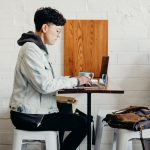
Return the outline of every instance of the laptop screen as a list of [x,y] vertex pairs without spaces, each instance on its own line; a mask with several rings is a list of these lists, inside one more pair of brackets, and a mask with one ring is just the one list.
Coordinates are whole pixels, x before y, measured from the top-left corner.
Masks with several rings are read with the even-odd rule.
[[109,56],[103,56],[102,59],[101,69],[100,74],[100,78],[102,78],[102,74],[106,74],[107,76],[108,66],[109,60]]

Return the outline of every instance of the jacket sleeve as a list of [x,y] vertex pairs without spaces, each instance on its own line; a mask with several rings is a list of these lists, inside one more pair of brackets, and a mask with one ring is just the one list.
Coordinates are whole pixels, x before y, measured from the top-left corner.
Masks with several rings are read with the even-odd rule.
[[41,56],[36,50],[32,49],[28,49],[26,53],[25,53],[23,57],[20,66],[21,64],[21,71],[22,73],[30,84],[31,84],[34,89],[43,94],[46,94],[54,92],[60,89],[67,88],[71,88],[77,85],[77,78],[68,78],[64,77],[56,78],[52,78],[50,70],[46,70],[44,63]]

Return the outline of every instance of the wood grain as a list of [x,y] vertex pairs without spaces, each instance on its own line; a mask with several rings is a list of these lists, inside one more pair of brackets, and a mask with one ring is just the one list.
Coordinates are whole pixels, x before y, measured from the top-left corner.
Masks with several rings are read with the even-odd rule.
[[67,20],[67,22],[64,28],[64,75],[74,76],[78,76],[79,72],[83,71],[90,72],[94,72],[95,77],[100,77],[100,71],[102,60],[102,56],[107,56],[108,54],[108,21],[106,20]]

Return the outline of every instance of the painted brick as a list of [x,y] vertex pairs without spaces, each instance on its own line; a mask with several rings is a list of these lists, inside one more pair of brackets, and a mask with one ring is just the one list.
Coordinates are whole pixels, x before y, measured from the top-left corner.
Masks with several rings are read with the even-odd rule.
[[118,56],[118,64],[126,65],[124,64],[133,65],[137,65],[135,64],[142,65],[147,65],[149,63],[148,60],[149,62],[148,55],[147,53],[119,53]]
[[150,40],[148,39],[143,39],[145,40],[140,40],[139,43],[139,50],[142,51],[146,51],[150,52]]
[[106,1],[98,0],[88,0],[87,6],[89,11],[92,11],[99,10],[104,12],[111,11],[109,10],[114,11],[117,9],[117,5],[114,4],[115,1],[113,0],[104,0]]
[[0,35],[0,38],[16,38],[17,36],[17,38],[22,34],[23,30],[23,28],[15,27],[10,27],[12,26],[8,27],[7,28],[7,33],[6,30],[4,30],[1,26],[0,31],[1,34]]
[[145,25],[139,25],[137,24],[133,26],[121,25],[120,23],[116,23],[116,22],[112,24],[111,20],[110,22],[109,20],[109,38],[112,39],[133,39],[148,38],[148,27],[147,29]]
[[5,107],[2,107],[1,105],[0,110],[0,119],[9,119],[10,117],[10,112],[8,108],[9,108],[7,104],[7,107],[5,104]]
[[132,51],[137,52],[138,52],[138,40],[132,39],[134,40],[130,39],[128,40],[109,40],[109,51],[114,52],[134,52]]
[[2,132],[6,132],[11,133],[14,127],[13,126],[10,120],[11,119],[0,119],[0,123],[1,121],[0,126],[0,131]]
[[1,0],[1,7],[0,5],[1,11],[6,11],[7,10],[8,12],[8,9],[10,13],[14,11],[22,12],[23,8],[23,4],[22,1],[18,0],[15,0],[15,2],[13,1]]
[[9,26],[14,24],[14,12],[12,12],[9,10],[0,10],[0,14],[4,14],[2,15],[0,15],[0,19],[2,23],[3,22],[4,23],[0,25],[1,26],[5,26],[9,27]]
[[76,19],[76,13],[74,12],[68,11],[64,11],[63,13],[64,17],[68,20],[71,19],[69,20],[73,19]]
[[13,140],[12,136],[13,138],[13,133],[11,132],[3,131],[1,132],[0,130],[0,144],[12,144],[12,138]]
[[110,78],[125,78],[123,79],[130,78],[149,78],[150,76],[150,66],[148,65],[109,65],[109,72],[108,74]]
[[[6,94],[4,98],[3,96],[0,97],[1,107],[4,107],[5,108],[6,106],[8,111],[9,103],[9,98],[11,97],[6,97]],[[0,93],[0,95],[1,95],[1,94]]]
[[109,55],[109,65],[113,65],[118,64],[118,57],[117,53],[109,51],[108,57]]
[[0,150],[12,150],[12,146],[10,145],[5,144],[7,145],[2,144],[4,145],[0,145]]
[[92,12],[86,11],[88,12],[77,12],[76,18],[77,17],[79,19],[87,20],[85,19],[90,20],[91,18],[91,20],[95,19],[96,20],[107,20],[108,18],[107,13],[101,12]]
[[126,91],[140,91],[138,90],[142,91],[146,91],[148,90],[149,92],[150,88],[150,79],[148,78],[149,79],[135,78],[130,78],[125,80],[123,79],[111,79],[111,83],[112,82],[118,85],[123,89]]
[[15,65],[16,63],[17,58],[18,54],[16,52],[15,54],[15,49],[13,53],[13,51],[9,52],[7,52],[7,51],[2,53],[0,56],[0,64],[2,65],[6,65],[10,64],[11,65]]
[[9,38],[3,39],[5,38],[1,38],[0,40],[1,54],[3,52],[7,52],[14,51],[14,40],[10,38],[9,40]]
[[30,0],[32,1],[25,1],[24,3],[24,7],[25,11],[29,12],[28,11],[34,12],[37,8],[44,6],[50,6],[57,9],[63,13],[63,12],[68,11],[73,11],[86,10],[86,0],[81,0],[83,1],[79,0],[73,1],[67,0],[63,0],[63,5],[61,4],[59,0],[49,0],[41,1],[43,0],[38,0],[38,1],[36,4],[34,0]]
[[[15,11],[14,18],[13,22],[15,27],[21,27],[25,25],[25,24],[29,24],[27,20],[26,22],[26,17],[25,19],[26,15],[22,10],[19,14],[18,11]],[[30,17],[29,16],[29,18],[30,18]],[[33,20],[33,19],[32,18],[32,20]]]

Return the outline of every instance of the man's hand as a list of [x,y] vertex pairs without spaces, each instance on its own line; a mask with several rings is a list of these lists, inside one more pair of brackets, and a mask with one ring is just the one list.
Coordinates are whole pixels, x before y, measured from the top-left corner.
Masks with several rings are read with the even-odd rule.
[[90,78],[83,76],[79,76],[81,77],[78,77],[80,85],[86,84],[91,86],[92,83]]

